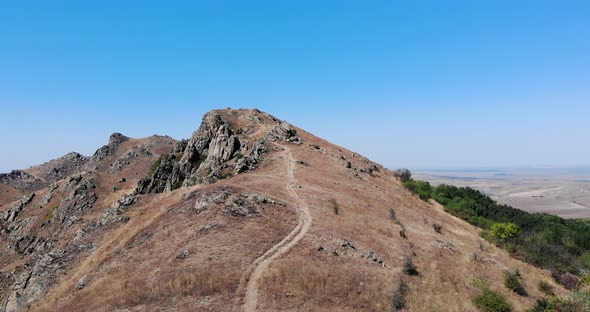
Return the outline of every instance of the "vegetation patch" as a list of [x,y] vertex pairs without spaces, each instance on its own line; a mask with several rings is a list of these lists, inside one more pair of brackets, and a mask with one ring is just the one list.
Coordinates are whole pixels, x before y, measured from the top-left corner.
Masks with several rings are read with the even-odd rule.
[[398,311],[403,309],[406,308],[406,298],[410,290],[409,286],[402,280],[404,279],[400,279],[397,287],[395,290],[391,300],[392,308],[393,310]]
[[330,208],[335,215],[338,215],[342,213],[342,210],[339,204],[336,199],[332,198],[328,200],[328,205],[329,203]]
[[403,264],[403,273],[407,275],[414,276],[415,276],[419,275],[419,271],[418,273],[417,268],[414,264],[411,258],[412,257],[406,257]]
[[433,199],[445,206],[447,212],[483,229],[482,237],[512,253],[514,257],[540,267],[550,269],[554,268],[564,272],[581,275],[590,270],[590,220],[565,219],[552,215],[536,213],[530,213],[505,205],[499,204],[481,192],[468,187],[457,187],[449,185],[440,185],[433,187],[427,182],[410,179],[404,183],[406,187],[417,195],[423,200]]
[[488,282],[482,279],[478,278],[472,281],[473,286],[480,289],[481,293],[473,299],[474,303],[479,310],[485,312],[509,312],[513,309],[504,296],[500,293],[491,289],[490,288]]
[[521,296],[528,296],[528,294],[524,287],[522,286],[521,281],[520,281],[522,277],[518,270],[514,272],[510,271],[504,271],[503,274],[504,286],[517,294]]
[[153,177],[156,172],[156,171],[160,165],[162,161],[163,156],[159,158],[151,165],[151,166],[149,170],[148,175],[149,177]]

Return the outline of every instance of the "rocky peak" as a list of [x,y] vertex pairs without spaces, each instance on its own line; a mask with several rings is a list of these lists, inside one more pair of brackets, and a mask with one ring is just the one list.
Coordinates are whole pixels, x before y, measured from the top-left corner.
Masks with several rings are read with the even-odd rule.
[[[298,141],[296,136],[297,132],[293,126],[259,110],[214,110],[204,115],[201,125],[188,141],[181,141],[171,154],[161,158],[154,169],[152,175],[141,180],[138,185],[137,193],[156,193],[173,190],[182,186],[189,186],[205,183],[212,183],[235,174],[255,169],[267,150],[267,141]],[[261,136],[254,136],[258,129],[268,129],[269,124],[271,129]]]
[[34,191],[46,186],[46,183],[40,179],[24,171],[20,170],[14,170],[9,173],[0,174],[0,183],[11,187],[16,189],[28,191]]
[[108,145],[115,146],[113,145],[117,145],[126,141],[129,140],[129,137],[122,135],[124,134],[118,133],[114,133],[109,137],[109,141]]

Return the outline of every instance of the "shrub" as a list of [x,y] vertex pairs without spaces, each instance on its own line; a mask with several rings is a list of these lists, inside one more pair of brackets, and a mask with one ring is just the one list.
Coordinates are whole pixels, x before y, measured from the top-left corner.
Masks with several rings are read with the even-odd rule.
[[391,299],[392,307],[396,311],[404,309],[406,306],[406,297],[410,289],[408,285],[401,279],[400,279],[397,287]]
[[412,275],[414,276],[419,275],[419,271],[418,273],[417,268],[414,264],[411,258],[412,257],[406,257],[403,266],[403,272],[407,275]]
[[544,281],[540,281],[538,285],[538,290],[545,294],[550,296],[554,295],[553,286],[552,286],[548,283]]
[[395,221],[397,219],[395,210],[392,208],[390,208],[389,211],[389,216],[390,220]]
[[426,201],[432,197],[432,192],[433,190],[431,185],[427,182],[422,181],[418,181],[411,179],[407,180],[409,181],[404,182],[404,185],[410,190],[419,196],[422,200]]
[[405,168],[400,168],[402,169],[398,169],[395,171],[395,175],[399,178],[401,182],[406,182],[410,180],[412,175],[411,174],[410,170],[409,170]]
[[504,283],[505,287],[511,290],[521,296],[528,296],[527,292],[522,285],[520,281],[520,274],[518,271],[514,272],[508,271],[504,271],[503,274]]
[[515,238],[519,236],[521,232],[519,226],[513,223],[494,223],[490,228],[489,235],[494,238],[502,241],[506,241]]
[[402,228],[399,232],[400,237],[404,238],[402,239],[407,239],[407,235],[405,229],[406,228]]
[[502,294],[486,288],[482,290],[482,293],[476,297],[473,301],[476,306],[483,312],[508,312],[512,311],[511,305],[510,305]]
[[328,200],[330,207],[335,215],[339,215],[341,213],[341,209],[336,199],[332,198]]
[[580,285],[580,280],[574,275],[570,273],[563,273],[559,278],[558,282],[565,288],[569,290],[577,289]]
[[533,308],[528,310],[527,312],[547,312],[555,310],[551,302],[544,298],[541,298],[537,300],[534,307]]
[[434,222],[433,227],[434,231],[437,233],[442,234],[442,225],[435,223]]

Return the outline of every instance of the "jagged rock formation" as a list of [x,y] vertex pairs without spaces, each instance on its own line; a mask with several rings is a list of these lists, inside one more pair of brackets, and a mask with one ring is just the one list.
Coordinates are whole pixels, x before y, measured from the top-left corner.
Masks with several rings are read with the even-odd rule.
[[285,122],[258,111],[254,111],[255,115],[253,118],[256,122],[269,124],[273,126],[265,136],[253,140],[249,133],[249,129],[244,129],[239,127],[220,111],[212,111],[204,116],[200,127],[192,136],[190,140],[179,142],[174,151],[158,160],[154,167],[152,175],[141,180],[138,184],[136,193],[141,194],[167,192],[183,186],[185,187],[205,183],[213,183],[236,173],[240,173],[255,169],[268,149],[268,141],[279,141],[298,142],[297,132],[293,126]]
[[14,170],[9,173],[0,174],[0,183],[11,187],[16,189],[28,191],[34,191],[44,187],[48,184],[40,179],[28,173],[21,170]]

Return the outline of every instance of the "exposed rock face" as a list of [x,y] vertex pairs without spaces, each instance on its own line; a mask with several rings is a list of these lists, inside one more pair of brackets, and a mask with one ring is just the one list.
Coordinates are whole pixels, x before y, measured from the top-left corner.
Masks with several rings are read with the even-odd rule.
[[36,177],[21,170],[14,170],[9,173],[0,174],[0,183],[11,187],[17,189],[29,191],[34,191],[44,187],[48,184],[40,179]]
[[47,291],[48,287],[52,284],[56,277],[62,273],[65,265],[69,260],[65,250],[56,250],[56,251],[45,254],[36,262],[33,268],[27,267],[19,274],[13,286],[12,290],[1,311],[4,312],[11,312],[18,311],[26,304],[34,300]]
[[25,207],[31,202],[35,195],[35,193],[31,193],[31,194],[23,196],[13,207],[3,213],[2,220],[7,222],[9,224],[13,223]]
[[46,166],[52,168],[47,173],[42,175],[42,178],[49,182],[53,182],[58,181],[67,177],[81,170],[86,163],[88,162],[88,158],[78,153],[72,152],[61,157],[46,164]]
[[[152,175],[141,180],[138,184],[136,194],[157,193],[174,190],[182,186],[186,187],[198,184],[213,183],[225,177],[255,169],[268,149],[266,145],[266,141],[298,141],[294,127],[271,116],[264,115],[275,124],[265,137],[254,138],[248,137],[248,129],[237,128],[218,111],[213,111],[206,114],[199,128],[188,141],[180,141],[172,153],[163,157],[156,163]],[[255,115],[251,122],[263,122],[260,116]],[[256,112],[261,115],[264,113]]]
[[129,138],[119,133],[115,133],[110,136],[108,144],[98,149],[95,153],[91,158],[88,165],[90,169],[92,169],[98,165],[100,161],[113,154],[118,148],[120,144],[130,139]]
[[67,228],[68,227],[78,220],[78,215],[87,210],[91,209],[97,201],[98,197],[94,191],[96,187],[96,183],[94,179],[86,179],[82,174],[71,177],[65,187],[66,191],[71,191],[70,193],[61,203],[50,220],[50,222],[57,221]]
[[128,209],[126,208],[130,206],[137,202],[137,198],[132,195],[125,195],[121,198],[110,207],[106,211],[103,215],[99,220],[98,223],[100,226],[104,226],[121,221],[126,221],[129,219],[127,216],[123,216],[123,213]]

